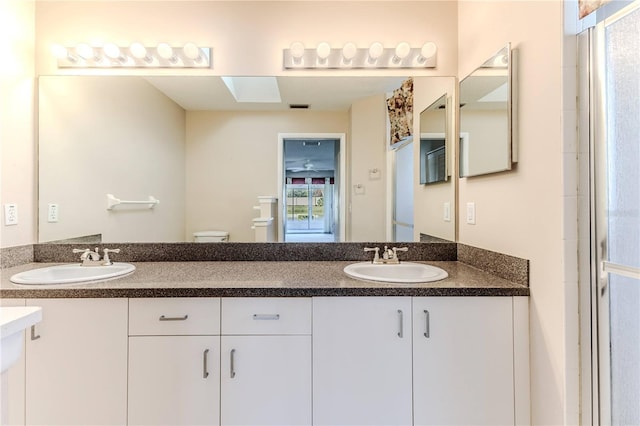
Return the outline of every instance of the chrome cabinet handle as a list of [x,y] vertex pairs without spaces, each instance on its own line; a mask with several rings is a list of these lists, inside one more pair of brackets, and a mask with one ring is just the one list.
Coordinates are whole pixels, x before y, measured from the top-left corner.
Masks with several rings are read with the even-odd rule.
[[205,349],[203,353],[203,377],[204,379],[208,378],[209,375],[207,361],[208,363],[208,355],[209,349]]
[[253,314],[253,320],[278,320],[280,319],[280,315],[278,314]]
[[231,349],[230,354],[230,378],[234,378],[236,374],[235,369],[235,349]]
[[425,316],[425,330],[424,335],[426,338],[430,338],[430,315],[428,310],[424,310]]
[[397,311],[399,318],[399,329],[398,334],[397,332],[398,337],[403,338],[403,311],[399,309]]
[[39,339],[42,337],[38,334],[37,336],[36,334],[35,325],[32,325],[31,328],[31,335],[30,337],[32,341],[35,340]]
[[166,317],[165,315],[161,315],[159,318],[159,321],[183,321],[188,319],[188,315],[184,315],[183,317]]

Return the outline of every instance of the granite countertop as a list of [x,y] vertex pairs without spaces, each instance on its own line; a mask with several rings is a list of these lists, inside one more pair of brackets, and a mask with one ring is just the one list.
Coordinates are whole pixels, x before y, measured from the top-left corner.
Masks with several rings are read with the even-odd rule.
[[415,284],[374,283],[352,279],[344,274],[343,268],[354,261],[200,261],[196,262],[132,262],[136,267],[136,271],[130,275],[107,281],[61,285],[15,285],[9,279],[13,274],[31,269],[53,265],[53,263],[31,263],[1,270],[0,298],[158,297],[288,297],[323,296],[529,296],[528,286],[503,279],[458,261],[438,261],[420,262],[440,267],[448,272],[449,278],[435,282]]

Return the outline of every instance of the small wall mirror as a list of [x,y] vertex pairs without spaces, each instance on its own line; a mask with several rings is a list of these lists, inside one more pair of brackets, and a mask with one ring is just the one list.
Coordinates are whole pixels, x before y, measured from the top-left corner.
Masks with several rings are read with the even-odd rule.
[[509,43],[461,81],[459,94],[460,108],[459,112],[460,132],[460,152],[459,161],[460,177],[469,177],[510,170],[517,159],[516,145],[515,82],[514,61]]
[[447,95],[443,94],[441,97],[420,113],[420,184],[430,184],[447,181],[448,177],[447,145],[448,133],[447,119],[448,115],[447,104]]

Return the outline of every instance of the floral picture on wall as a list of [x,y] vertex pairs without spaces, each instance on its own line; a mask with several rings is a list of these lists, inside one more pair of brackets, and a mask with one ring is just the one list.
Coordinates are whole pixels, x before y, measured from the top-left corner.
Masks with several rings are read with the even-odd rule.
[[387,99],[387,107],[390,130],[390,146],[412,137],[413,121],[413,79],[409,78],[402,83],[401,87],[393,92],[392,96]]
[[605,4],[612,0],[578,0],[579,8],[579,18],[581,19],[585,17],[591,13]]

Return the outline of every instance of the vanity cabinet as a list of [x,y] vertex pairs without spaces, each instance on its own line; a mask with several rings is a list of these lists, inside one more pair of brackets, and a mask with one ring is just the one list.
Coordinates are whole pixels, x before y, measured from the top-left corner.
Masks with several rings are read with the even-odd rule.
[[411,297],[318,297],[313,299],[313,425],[412,425],[412,368]]
[[314,299],[313,314],[314,425],[366,424],[371,425],[488,425],[529,424],[528,335],[528,302],[526,297],[328,297]]
[[220,298],[150,298],[150,299],[129,299],[129,340],[128,425],[219,425],[220,371]]
[[26,362],[26,425],[126,425],[127,414],[127,299],[28,299],[26,305],[43,307],[43,319],[26,336],[25,358]]
[[311,325],[311,298],[223,298],[222,303],[221,376],[221,424],[229,425],[310,425],[312,408]]
[[512,311],[513,297],[415,297],[413,302],[413,400],[415,425],[505,425],[514,423],[514,356]]

